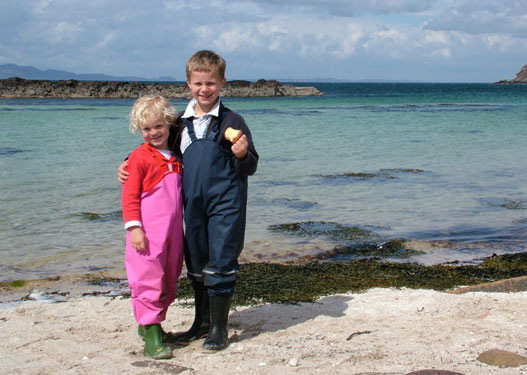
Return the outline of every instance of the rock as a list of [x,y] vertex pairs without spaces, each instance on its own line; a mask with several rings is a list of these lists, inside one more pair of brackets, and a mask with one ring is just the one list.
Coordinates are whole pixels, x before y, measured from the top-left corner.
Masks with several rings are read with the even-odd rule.
[[58,302],[52,298],[46,293],[42,291],[38,290],[33,290],[27,297],[28,300],[32,300],[37,302],[46,303],[53,303]]
[[501,367],[515,367],[527,364],[527,357],[518,354],[503,350],[497,349],[492,349],[484,352],[479,355],[477,359],[479,361],[485,363],[489,365]]
[[[154,82],[150,83],[142,82],[102,81],[88,81],[66,80],[59,81],[27,80],[18,77],[0,80],[0,98],[136,98],[143,95],[156,94],[171,98],[191,99],[191,93],[186,84],[163,83]],[[260,80],[256,82],[244,81],[228,81],[221,92],[221,96],[244,97],[268,97],[291,96],[316,96],[325,95],[314,87],[296,87],[292,85],[285,85],[275,80]]]
[[448,293],[459,294],[470,292],[505,292],[503,293],[516,292],[527,291],[527,276],[519,276],[521,277],[512,278],[488,283],[484,283],[465,287],[461,287],[450,291]]
[[512,81],[512,82],[517,83],[527,83],[527,65],[524,65],[521,69],[519,73],[518,72],[516,76]]
[[514,79],[510,80],[503,80],[496,83],[503,84],[527,84],[527,65],[524,65]]

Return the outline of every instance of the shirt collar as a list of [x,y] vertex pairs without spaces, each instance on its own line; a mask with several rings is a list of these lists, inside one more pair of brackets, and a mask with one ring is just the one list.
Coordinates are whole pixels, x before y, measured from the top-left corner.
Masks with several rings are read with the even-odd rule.
[[[182,118],[186,118],[197,117],[194,108],[196,104],[196,100],[194,97],[188,104]],[[221,98],[219,96],[218,99],[216,103],[212,109],[207,113],[203,116],[208,116],[206,115],[212,116],[219,117],[219,111]]]

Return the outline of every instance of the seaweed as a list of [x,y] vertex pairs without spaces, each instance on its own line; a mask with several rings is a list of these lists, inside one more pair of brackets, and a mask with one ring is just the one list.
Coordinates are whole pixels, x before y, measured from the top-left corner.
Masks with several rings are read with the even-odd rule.
[[338,240],[355,241],[373,238],[377,236],[373,231],[355,226],[349,226],[333,222],[317,221],[303,221],[305,222],[290,223],[271,225],[267,228],[272,232],[292,234],[293,235],[314,237],[317,236],[326,236],[331,239]]
[[527,253],[519,253],[517,254],[506,254],[498,256],[496,255],[490,256],[492,257],[485,258],[481,264],[481,268],[494,270],[501,271],[505,271],[512,272],[510,277],[522,276],[527,270]]
[[299,199],[293,198],[295,199],[285,198],[277,198],[272,200],[272,202],[280,205],[284,205],[288,207],[300,210],[307,210],[312,208],[318,204],[317,202],[303,201]]
[[[527,276],[527,253],[488,257],[481,265],[466,265],[462,266],[444,265],[427,266],[411,263],[387,263],[369,259],[361,259],[343,262],[310,263],[301,265],[289,265],[270,263],[249,263],[240,265],[239,277],[233,301],[233,305],[245,305],[267,303],[289,303],[312,302],[324,295],[352,292],[362,292],[368,289],[377,287],[390,288],[420,288],[444,291],[460,286],[472,285],[520,276]],[[185,278],[180,280],[178,298],[185,299],[194,297],[190,282]]]
[[527,209],[527,200],[523,199],[514,200],[512,199],[505,198],[503,204],[501,204],[501,207],[506,209],[515,210],[522,210]]
[[16,288],[23,287],[26,283],[26,281],[22,280],[13,280],[9,285],[14,288]]
[[527,200],[525,199],[509,199],[511,198],[494,199],[490,198],[485,200],[487,204],[491,206],[498,207],[511,210],[523,210],[527,209]]
[[[383,262],[373,259],[358,259],[340,262],[312,262],[304,264],[248,263],[240,265],[236,290],[233,301],[234,305],[243,306],[267,303],[287,303],[312,302],[325,295],[354,292],[359,293],[372,288],[399,288],[430,289],[440,291],[446,291],[461,286],[468,286],[527,275],[527,253],[494,255],[485,259],[478,265],[439,265],[427,266],[414,263],[395,263]],[[114,298],[118,295],[130,299],[130,293],[126,291],[126,279],[115,277],[95,275],[87,275],[82,279],[90,284],[105,285],[115,282],[116,290],[121,290],[120,294],[100,292],[90,292],[90,295],[104,295]],[[193,306],[192,299],[194,295],[190,280],[183,276],[178,283],[178,300],[189,307]],[[0,288],[7,290],[24,286],[29,289],[35,283],[17,280],[10,282],[0,282]],[[392,249],[398,248],[395,242]]]
[[403,173],[413,173],[415,174],[424,172],[425,171],[420,169],[406,168],[382,168],[378,171],[384,172]]
[[78,214],[73,215],[78,216],[85,220],[94,221],[102,221],[117,220],[121,220],[122,218],[122,212],[120,209],[119,211],[115,211],[113,212],[100,214],[92,212],[82,212]]
[[9,156],[18,153],[27,151],[25,150],[8,147],[0,147],[0,156]]
[[332,179],[344,177],[354,178],[362,180],[370,179],[374,178],[397,179],[397,177],[389,175],[390,174],[384,173],[376,173],[354,172],[347,172],[345,173],[336,174],[330,175],[323,175],[322,177],[326,179]]
[[343,255],[347,254],[355,256],[372,256],[386,258],[408,258],[413,255],[422,254],[425,252],[406,248],[405,245],[405,241],[401,239],[392,239],[379,244],[373,243],[356,246],[349,246],[339,247],[335,249],[335,255]]

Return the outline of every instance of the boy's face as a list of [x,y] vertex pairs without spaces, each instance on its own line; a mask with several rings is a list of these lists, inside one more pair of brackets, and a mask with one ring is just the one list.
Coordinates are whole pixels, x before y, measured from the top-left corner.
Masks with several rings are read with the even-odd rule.
[[217,73],[212,71],[208,72],[202,71],[193,71],[190,78],[187,82],[192,94],[193,98],[195,98],[197,102],[195,109],[196,114],[200,116],[210,111],[216,103],[219,96],[221,88],[223,87],[226,81],[225,78],[222,79],[218,77]]
[[163,150],[167,150],[168,148],[169,126],[165,120],[161,117],[153,115],[150,115],[147,119],[146,123],[141,126],[141,132],[144,139],[149,145],[157,149]]

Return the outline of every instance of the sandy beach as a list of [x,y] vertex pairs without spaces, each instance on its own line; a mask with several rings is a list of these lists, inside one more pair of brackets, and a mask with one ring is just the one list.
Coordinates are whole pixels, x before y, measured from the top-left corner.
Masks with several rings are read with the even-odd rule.
[[[464,374],[527,374],[527,365],[502,368],[479,361],[478,356],[487,350],[500,349],[523,356],[527,354],[527,291],[509,293],[473,292],[458,294],[421,289],[372,288],[362,293],[348,293],[323,296],[314,303],[286,304],[268,304],[232,308],[230,316],[230,345],[224,351],[214,354],[202,354],[200,341],[186,347],[174,346],[174,359],[154,362],[142,355],[142,340],[138,337],[129,299],[121,295],[77,296],[73,293],[57,294],[50,301],[45,294],[32,291],[30,300],[1,304],[0,312],[0,374],[160,374],[367,374],[371,375],[406,374],[419,370],[432,369]],[[193,310],[188,302],[178,300],[171,306],[164,329],[182,332],[192,323]]]

